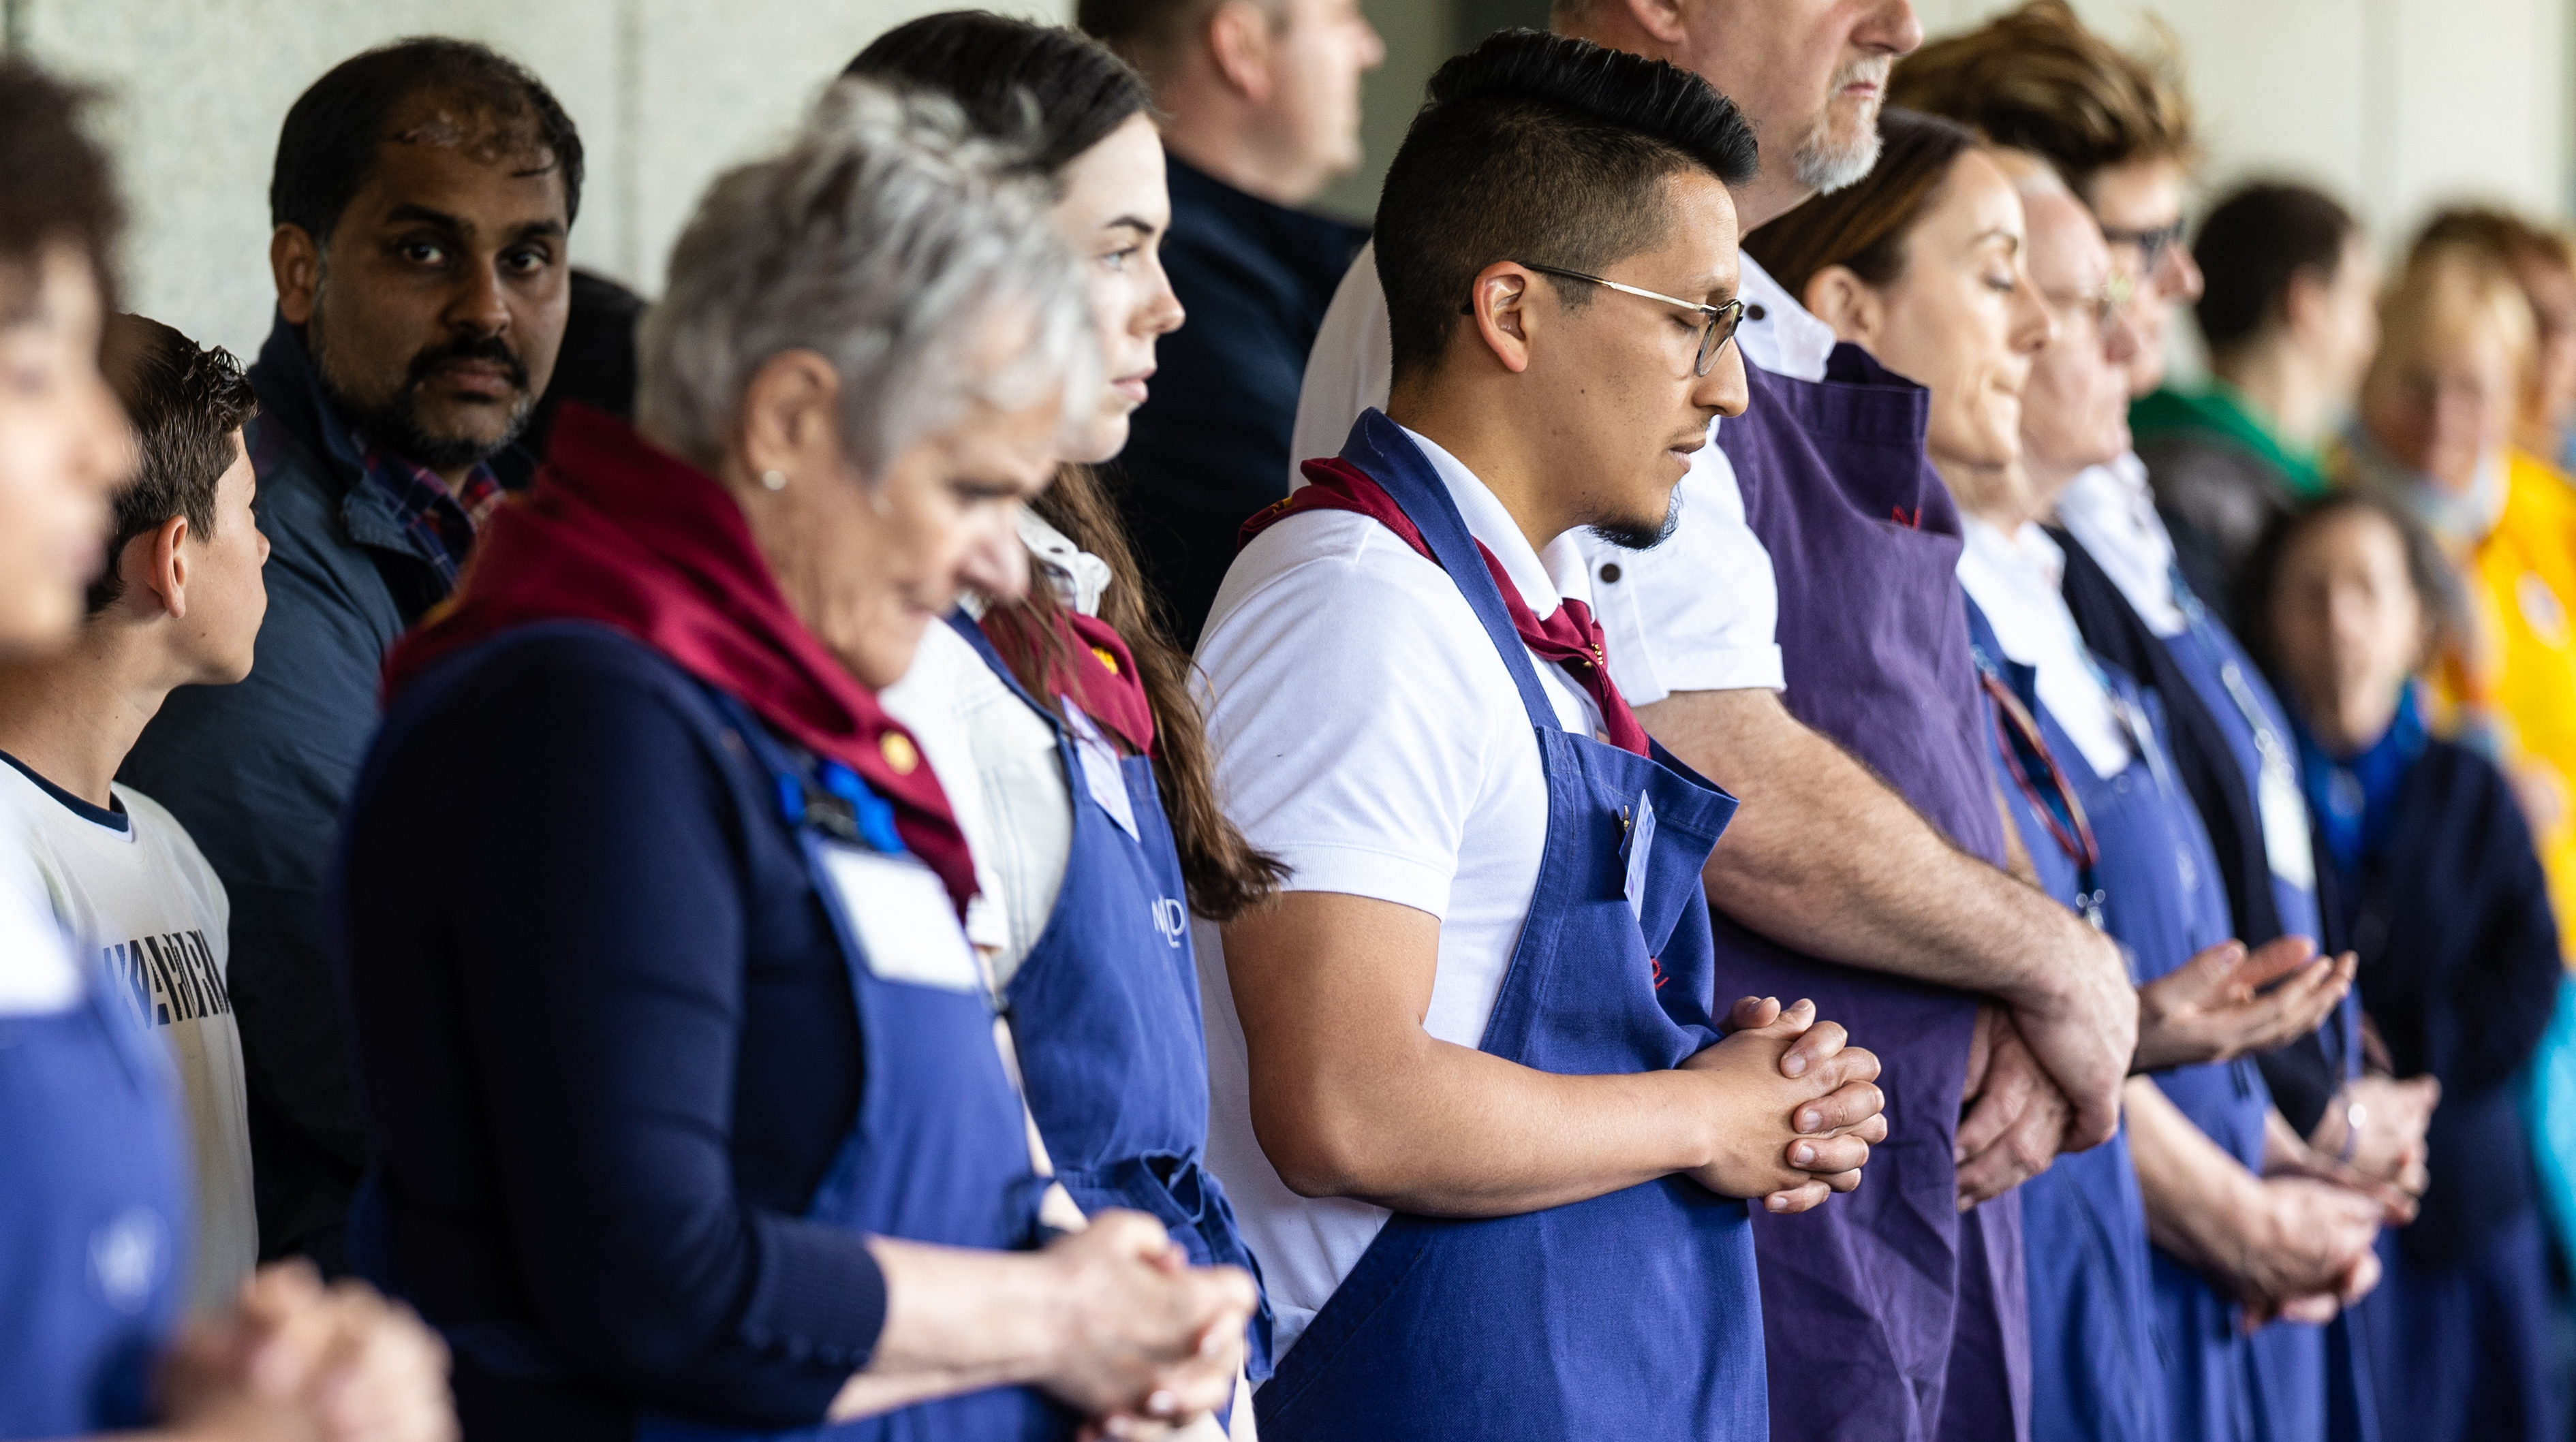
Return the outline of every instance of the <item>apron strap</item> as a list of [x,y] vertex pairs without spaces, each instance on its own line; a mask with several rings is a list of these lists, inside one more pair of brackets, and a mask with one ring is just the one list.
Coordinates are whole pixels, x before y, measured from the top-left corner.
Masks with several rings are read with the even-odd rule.
[[1533,725],[1550,730],[1564,729],[1541,683],[1526,646],[1458,508],[1424,454],[1395,422],[1373,407],[1357,420],[1340,457],[1373,478],[1417,529],[1433,560],[1445,570],[1467,601],[1511,675]]

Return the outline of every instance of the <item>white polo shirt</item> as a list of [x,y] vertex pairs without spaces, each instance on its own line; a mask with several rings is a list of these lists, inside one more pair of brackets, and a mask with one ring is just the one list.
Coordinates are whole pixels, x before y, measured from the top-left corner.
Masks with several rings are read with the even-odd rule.
[[[1354,512],[1315,511],[1281,519],[1242,550],[1220,588],[1199,646],[1216,780],[1228,813],[1252,841],[1289,864],[1288,890],[1340,892],[1408,906],[1440,918],[1435,980],[1423,1027],[1433,1037],[1469,1048],[1479,1045],[1528,910],[1549,820],[1546,780],[1526,709],[1503,659],[1451,577],[1382,524]],[[1245,1051],[1216,927],[1196,931],[1211,1080],[1209,1160],[1230,1194],[1245,1235],[1261,1261],[1284,1352],[1364,1253],[1390,1213],[1354,1200],[1298,1198],[1280,1180],[1251,1132]],[[1475,536],[1495,554],[1531,611],[1544,620],[1567,597],[1588,600],[1584,556],[1570,536],[1534,553],[1495,496],[1444,449],[1415,436]],[[1557,664],[1531,658],[1561,727],[1597,735],[1600,713]]]
[[[1587,536],[1581,539],[1616,682],[1632,705],[1646,705],[1678,691],[1784,688],[1782,661],[1776,642],[1777,586],[1768,552],[1748,527],[1734,469],[1715,443],[1718,421],[1677,489],[1682,519],[1673,535],[1649,552],[1630,551]],[[1363,247],[1337,290],[1307,363],[1295,428],[1293,454],[1298,460],[1337,455],[1361,410],[1387,402],[1392,352],[1384,299],[1371,247]],[[1769,372],[1819,380],[1836,339],[1831,329],[1810,315],[1748,255],[1741,257],[1740,295],[1762,315],[1739,326],[1737,341],[1747,358]],[[1291,488],[1304,484],[1292,463]]]

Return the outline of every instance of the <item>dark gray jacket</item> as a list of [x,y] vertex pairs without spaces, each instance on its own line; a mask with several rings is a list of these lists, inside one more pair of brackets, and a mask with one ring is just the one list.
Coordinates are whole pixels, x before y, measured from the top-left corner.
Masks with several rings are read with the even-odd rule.
[[[324,945],[320,904],[344,802],[377,722],[380,666],[391,643],[445,594],[436,569],[379,487],[361,484],[360,449],[323,394],[300,335],[280,318],[249,373],[261,407],[247,435],[259,486],[255,513],[273,548],[264,573],[269,604],[250,678],[235,686],[180,688],[143,733],[118,778],[169,807],[207,856],[229,892],[232,910],[229,979],[248,1071],[255,1188],[263,1258],[305,1253],[334,1273],[342,1268],[341,1219],[368,1152],[365,1128],[351,1079],[342,1015]],[[420,878],[422,886],[472,885],[473,858],[460,855],[450,871]],[[525,483],[532,463],[515,451],[493,463],[505,486]]]

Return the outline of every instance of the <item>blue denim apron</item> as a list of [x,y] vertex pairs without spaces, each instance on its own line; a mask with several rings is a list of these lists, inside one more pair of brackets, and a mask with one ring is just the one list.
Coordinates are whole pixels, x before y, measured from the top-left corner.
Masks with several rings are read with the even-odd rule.
[[[1008,687],[1052,726],[1072,797],[1071,846],[1056,905],[1004,993],[1027,1100],[1062,1185],[1086,1214],[1113,1206],[1157,1216],[1197,1265],[1226,1264],[1260,1274],[1216,1175],[1203,1168],[1209,1102],[1205,1040],[1185,883],[1150,757],[1130,755],[1116,764],[1138,834],[1130,836],[1089,788],[1080,741],[1059,715],[1027,693],[979,627],[961,615],[951,622]],[[1270,1314],[1266,1298],[1250,1329],[1247,1371],[1256,1382],[1270,1375]]]
[[174,1076],[165,1056],[102,977],[84,966],[84,998],[62,1013],[0,1017],[0,1438],[67,1437],[136,1427],[149,1420],[152,1370],[178,1323],[191,1218],[187,1158]]
[[[1474,1436],[1482,1442],[1564,1442],[1568,1438],[1631,1437],[1673,1442],[1755,1442],[1769,1436],[1757,1279],[1747,1205],[1671,1175],[1589,1200],[1512,1217],[1467,1220],[1395,1213],[1254,1397],[1261,1431],[1272,1442]],[[1371,412],[1356,428],[1342,456],[1373,478],[1405,513],[1478,616],[1522,696],[1548,782],[1548,827],[1535,893],[1480,1049],[1527,1067],[1563,1074],[1632,1074],[1672,1067],[1717,1040],[1714,976],[1700,871],[1735,803],[1659,751],[1652,760],[1564,730],[1457,508],[1425,458],[1392,424]],[[1655,818],[1638,909],[1623,894],[1631,816],[1647,804]]]
[[[2266,1442],[2370,1442],[2377,1437],[2375,1401],[2369,1393],[2366,1362],[2352,1318],[2340,1315],[2326,1328],[2280,1321],[2261,1329],[2254,1341],[2257,1368],[2262,1375]],[[2176,592],[2188,629],[2164,641],[2177,665],[2226,736],[2230,754],[2242,773],[2248,796],[2263,798],[2266,765],[2295,768],[2296,744],[2284,711],[2257,667],[2235,639],[2177,577]],[[2349,1081],[2362,1074],[2361,998],[2356,986],[2320,1031],[2325,1052]],[[2271,876],[2274,900],[2284,933],[2322,939],[2316,891],[2274,871]]]
[[[2155,1306],[2144,1207],[2124,1128],[2102,1146],[2063,1156],[2021,1187],[2033,1365],[2032,1436],[2081,1442],[2166,1442],[2164,1366],[2157,1347]],[[2064,767],[2086,767],[2082,754],[2037,699],[2034,669],[2007,659],[1973,600],[1968,611],[1978,665],[2010,688],[2040,727],[2040,743],[2062,768],[2052,775],[1998,744],[1993,754],[2009,806],[2044,891],[2073,909],[2101,908],[2099,868],[2078,866],[2024,786],[2048,797],[2063,782],[2060,807],[2077,784]]]
[[[994,1044],[993,998],[980,983],[962,989],[877,974],[831,870],[838,852],[918,865],[903,852],[886,805],[844,766],[792,756],[738,698],[704,686],[711,730],[728,728],[772,778],[781,818],[794,832],[847,964],[866,1064],[858,1110],[803,1215],[856,1233],[983,1250],[1010,1250],[1035,1244],[1044,1183],[1031,1168],[1023,1109]],[[640,1409],[637,1442],[738,1442],[828,1439],[832,1442],[934,1442],[962,1438],[1055,1442],[1072,1437],[1076,1419],[1028,1388],[1001,1388],[966,1394],[838,1425],[764,1430]],[[352,813],[365,806],[407,733],[433,712],[438,696],[507,649],[584,623],[548,623],[517,628],[438,664],[407,689],[388,718],[353,792]],[[450,1345],[503,1376],[536,1379],[564,1371],[539,1333],[523,1321],[440,1326]],[[402,1294],[389,1243],[398,1189],[394,1177],[372,1169],[351,1212],[352,1263],[389,1293]]]
[[[1917,1442],[2026,1437],[2030,1354],[2017,1191],[1960,1215],[1953,1150],[1979,996],[1796,954],[1718,914],[1715,921],[1723,993],[1806,997],[1882,1058],[1889,1141],[1874,1150],[1864,1186],[1821,1209],[1788,1218],[1756,1213],[1770,1371],[1780,1434],[1824,1442]],[[1847,344],[1836,348],[1822,383],[1777,376],[1748,364],[1749,409],[1717,429],[1741,488],[1747,521],[1774,562],[1788,710],[1862,760],[1958,846],[2000,867],[2004,854],[1980,686],[1971,657],[1956,566],[1963,546],[1958,510],[1925,454],[1928,394]]]

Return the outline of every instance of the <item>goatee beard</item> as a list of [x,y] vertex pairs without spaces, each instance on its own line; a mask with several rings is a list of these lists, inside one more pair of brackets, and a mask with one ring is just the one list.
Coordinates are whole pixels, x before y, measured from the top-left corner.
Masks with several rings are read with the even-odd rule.
[[[384,401],[368,405],[353,398],[334,382],[328,361],[319,344],[311,346],[322,388],[346,424],[373,445],[383,447],[424,468],[440,472],[465,470],[482,464],[509,446],[521,434],[538,398],[530,391],[526,369],[516,352],[497,335],[466,338],[426,348],[412,358],[403,381]],[[484,361],[504,367],[517,396],[499,438],[490,440],[429,431],[417,417],[418,393],[432,371],[441,365],[458,360]],[[317,339],[321,329],[318,323],[308,328]]]
[[1676,532],[1682,510],[1681,496],[1676,490],[1660,523],[1652,526],[1636,521],[1607,521],[1594,523],[1586,529],[1593,537],[1624,549],[1638,551],[1650,550],[1667,540]]

